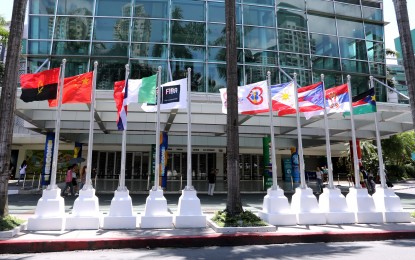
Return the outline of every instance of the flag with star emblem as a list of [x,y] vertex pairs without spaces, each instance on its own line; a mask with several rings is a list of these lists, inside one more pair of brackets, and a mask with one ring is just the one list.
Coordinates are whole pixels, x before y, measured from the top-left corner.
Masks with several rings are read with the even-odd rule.
[[[352,98],[353,114],[354,115],[364,114],[368,113],[372,113],[377,111],[376,106],[376,100],[375,95],[374,88],[372,88]],[[346,112],[342,114],[345,116],[349,116],[351,112]]]
[[[91,98],[93,75],[93,71],[71,77],[69,77],[64,79],[64,83],[62,99],[62,104],[69,103],[91,103]],[[49,99],[49,107],[53,107],[57,106],[57,99]]]
[[55,68],[50,70],[46,70],[35,74],[25,74],[20,76],[21,94],[20,99],[25,102],[40,101],[52,99],[56,99],[57,89],[58,85],[60,68]]

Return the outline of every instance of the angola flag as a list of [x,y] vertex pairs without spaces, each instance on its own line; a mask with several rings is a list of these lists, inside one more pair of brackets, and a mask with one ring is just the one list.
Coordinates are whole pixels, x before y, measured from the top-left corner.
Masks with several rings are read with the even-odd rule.
[[20,83],[22,92],[20,98],[25,102],[39,101],[52,99],[56,98],[59,76],[60,68],[54,68],[54,69],[42,71],[42,72],[34,74],[25,74],[20,76]]
[[[69,77],[64,79],[64,83],[62,99],[62,104],[69,103],[91,103],[91,96],[93,76],[93,72],[89,72],[71,77]],[[57,106],[57,99],[49,99],[49,107],[53,107]]]

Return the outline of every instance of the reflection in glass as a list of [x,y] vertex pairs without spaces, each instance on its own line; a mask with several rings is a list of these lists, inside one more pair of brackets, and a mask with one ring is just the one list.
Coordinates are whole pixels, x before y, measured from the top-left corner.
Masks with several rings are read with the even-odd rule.
[[372,8],[363,6],[363,18],[366,19],[379,21],[383,21],[383,14],[382,9]]
[[250,26],[244,26],[244,32],[245,48],[267,49],[275,49],[276,47],[276,38],[275,29],[263,28],[254,27]]
[[167,45],[161,44],[142,43],[140,44],[136,43],[138,44],[132,44],[131,47],[131,57],[156,58],[167,58]]
[[369,63],[370,65],[370,72],[371,74],[384,76],[385,74],[385,64],[377,63]]
[[280,51],[285,51],[303,53],[309,53],[309,43],[308,36],[306,32],[287,30],[278,30],[279,35],[278,37],[279,43],[279,47]]
[[309,55],[303,55],[295,53],[282,53],[281,51],[280,56],[280,65],[288,67],[308,68],[310,68],[310,62]]
[[383,43],[379,42],[374,42],[366,41],[366,45],[367,53],[369,61],[382,62],[384,62],[385,57],[385,53],[383,45]]
[[337,19],[337,23],[339,36],[351,37],[356,38],[364,38],[363,23],[361,22],[348,21],[346,20]]
[[31,0],[33,1],[29,1],[30,6],[29,9],[29,13],[32,14],[54,14],[55,12],[55,0]]
[[96,7],[96,15],[99,16],[119,16],[130,17],[131,15],[131,0],[120,0],[116,1],[110,0],[97,0]]
[[108,18],[95,18],[95,25],[94,38],[95,40],[112,41],[128,41],[129,37],[130,19]]
[[197,45],[205,45],[205,23],[193,22],[172,21],[171,28],[171,42],[174,43],[190,44]]
[[86,15],[91,16],[93,13],[93,8],[94,0],[59,0],[58,3],[58,14],[63,15]]
[[225,62],[226,60],[226,49],[224,48],[216,48],[212,47],[214,48],[208,48],[208,61],[221,61]]
[[339,56],[337,40],[337,37],[326,35],[314,34],[310,34],[311,52],[313,54],[321,55],[326,56],[332,56],[337,57]]
[[172,0],[172,17],[175,19],[191,20],[200,21],[205,21],[204,17],[205,11],[204,9],[205,5],[204,1],[198,1],[178,0]]
[[367,57],[366,44],[364,40],[345,38],[339,38],[340,49],[341,53],[341,57],[346,58],[352,59],[367,60]]
[[371,40],[379,41],[383,41],[383,34],[384,36],[383,29],[383,25],[379,25],[366,23],[365,22],[366,39]]
[[333,70],[340,70],[340,63],[339,59],[329,58],[325,57],[313,56],[312,59],[313,65],[313,69]]
[[[314,0],[312,1],[307,1],[307,9],[310,10],[314,10],[320,12],[330,13],[330,14],[334,13],[333,4],[333,2],[331,1],[319,0]],[[311,22],[310,23],[311,25]]]
[[82,17],[57,17],[55,29],[55,33],[54,37],[55,39],[70,40],[90,40],[91,30],[92,18]]
[[208,72],[207,76],[208,88],[208,92],[213,93],[219,93],[219,89],[221,88],[225,88],[226,86],[226,64],[208,64]]
[[[246,84],[249,84],[261,81],[266,80],[268,70],[269,71],[271,72],[271,76],[273,79],[273,76],[278,75],[278,69],[274,67],[260,66],[245,66],[245,72]],[[272,79],[271,82],[275,82]]]
[[208,24],[208,33],[207,31],[208,43],[209,45],[218,46],[225,46],[226,44],[226,32],[225,25],[223,24]]
[[193,60],[205,61],[205,48],[203,47],[192,46],[186,45],[171,45],[171,53],[170,55],[171,59]]
[[[354,96],[366,91],[369,89],[369,85],[370,85],[368,76],[362,76],[352,75],[351,78],[352,95]],[[345,80],[346,79],[346,75],[344,75]]]
[[369,63],[355,60],[348,60],[342,59],[342,65],[343,71],[351,72],[364,73],[369,73],[368,64]]
[[[99,73],[97,73],[97,81],[96,85],[97,89],[105,89],[112,90],[115,81],[125,80],[125,66],[128,62],[128,59],[107,59],[103,58],[101,59],[93,59],[98,61],[98,69]],[[93,68],[93,63],[91,60],[91,71]]]
[[162,67],[161,72],[162,70],[161,77],[161,82],[166,82],[171,80],[169,78],[168,80],[167,69],[167,62],[165,61],[155,61],[139,59],[140,60],[131,60],[130,72],[131,72],[130,78],[137,79],[138,79],[151,76],[157,73],[158,67],[160,66]]
[[168,32],[168,22],[163,20],[136,19],[134,19],[133,24],[132,41],[141,42],[167,42]]
[[197,92],[206,92],[205,82],[204,78],[205,74],[205,67],[203,63],[181,62],[177,61],[173,61],[172,63],[171,61],[171,68],[173,79],[174,80],[185,78],[187,74],[187,68],[191,68],[191,90]]
[[89,46],[90,46],[89,42],[71,41],[54,41],[53,44],[52,55],[88,55],[89,53]]
[[307,30],[307,21],[304,13],[302,12],[287,10],[283,9],[279,9],[277,12],[277,16],[278,26],[280,28],[284,28],[296,30]]
[[[309,85],[312,80],[311,75],[311,71],[307,70],[303,70],[295,69],[284,68],[284,71],[291,77],[293,77],[294,72],[297,73],[297,83],[301,86],[305,86]],[[282,83],[291,81],[292,80],[287,77],[282,72],[280,73],[281,81]]]
[[244,50],[245,62],[246,63],[252,63],[266,65],[274,65],[278,63],[278,56],[277,52],[271,52],[254,50],[246,49]]
[[[88,58],[71,57],[69,56],[64,58],[67,60],[66,64],[65,73],[65,77],[73,76],[88,72],[89,71],[88,66]],[[59,67],[62,62],[62,58],[52,58],[51,61],[51,68],[54,68]]]
[[337,14],[347,16],[355,17],[357,18],[361,18],[361,9],[360,5],[356,5],[346,4],[335,2],[336,15]]
[[253,25],[262,26],[275,27],[274,13],[274,9],[269,8],[265,7],[253,6],[245,6],[243,10],[244,14],[244,24],[247,25]]
[[160,18],[167,18],[168,16],[168,0],[156,0],[158,1],[150,0],[139,0],[141,1],[136,1],[136,5],[134,7],[134,16],[137,17],[141,17]]
[[28,52],[31,54],[49,54],[50,50],[50,42],[48,41],[28,41]]
[[274,6],[274,0],[244,0],[244,4],[258,4],[263,5]]
[[52,34],[52,26],[49,25],[51,25],[53,21],[53,17],[43,16],[30,16],[29,19],[30,28],[29,33],[29,39],[50,39]]
[[93,44],[92,55],[101,56],[120,56],[127,57],[128,55],[128,43],[112,42],[94,42]]
[[303,0],[279,0],[278,3],[277,7],[282,8],[288,8],[304,10],[305,8],[305,1]]
[[313,74],[314,80],[314,82],[321,81],[321,74],[324,74],[324,79],[325,89],[328,89],[343,84],[342,77],[342,75],[338,73],[333,72],[329,72],[325,71],[314,70]]
[[308,15],[308,20],[309,28],[310,32],[316,32],[320,33],[336,35],[335,19],[333,18],[324,17],[313,15]]
[[223,2],[222,3],[214,2],[208,2],[208,22],[219,22],[224,23],[225,21],[225,14],[224,10],[225,6]]

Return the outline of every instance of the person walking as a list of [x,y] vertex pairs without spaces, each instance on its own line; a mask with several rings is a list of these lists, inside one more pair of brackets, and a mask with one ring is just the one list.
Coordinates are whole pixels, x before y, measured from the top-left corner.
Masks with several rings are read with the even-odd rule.
[[86,182],[86,167],[88,166],[83,166],[80,172],[80,178],[81,180],[79,189],[82,189]]
[[320,167],[317,167],[316,170],[316,176],[317,186],[318,192],[316,193],[322,193],[323,191],[322,174],[323,174],[321,170],[320,171]]
[[19,174],[20,174],[18,181],[16,184],[17,187],[22,179],[23,180],[24,180],[26,175],[27,162],[28,161],[24,160],[21,165],[20,168]]
[[213,194],[215,186],[216,178],[216,174],[217,170],[212,169],[208,175],[208,180],[209,184],[208,191],[208,195],[213,196]]
[[62,189],[61,194],[61,196],[64,196],[67,189],[68,187],[70,190],[70,192],[73,197],[75,195],[74,190],[74,188],[72,182],[72,173],[73,165],[70,165],[68,168],[66,175],[65,182],[66,184],[64,189]]

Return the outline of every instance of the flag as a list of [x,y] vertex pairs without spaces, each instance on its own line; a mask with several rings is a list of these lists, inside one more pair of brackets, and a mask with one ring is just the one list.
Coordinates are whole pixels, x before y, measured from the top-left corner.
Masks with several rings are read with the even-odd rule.
[[[268,94],[267,81],[262,81],[260,82],[254,83],[247,85],[238,87],[238,114],[255,114],[269,111],[268,100]],[[227,88],[221,88],[220,92],[222,103],[222,112],[226,114],[227,112]]]
[[[326,109],[327,113],[341,113],[350,110],[349,106],[349,102],[348,89],[347,84],[343,84],[343,85],[338,86],[325,90],[326,105]],[[312,117],[315,116],[322,115],[324,114],[324,110],[318,110],[320,111],[306,112],[304,114],[307,120]]]
[[[161,97],[160,110],[177,109],[186,109],[187,107],[187,78],[183,78],[178,80],[169,82],[161,85]],[[141,108],[146,112],[153,112],[157,111],[157,107],[156,102],[152,103],[144,103]]]
[[[70,77],[64,79],[64,82],[62,98],[62,104],[69,103],[91,103],[92,82],[93,80],[93,71],[85,73]],[[55,99],[49,99],[49,107],[53,107],[57,106],[57,102],[58,102],[57,98]]]
[[125,101],[127,105],[131,103],[156,103],[156,88],[157,74],[149,77],[145,77],[141,79],[129,79],[127,96]]
[[[364,114],[368,113],[372,113],[377,111],[376,106],[376,100],[375,95],[374,88],[372,88],[352,98],[353,114],[354,115]],[[346,116],[349,116],[351,112],[346,112],[342,115]]]
[[[123,106],[124,96],[124,88],[128,88],[125,83],[127,81],[123,80],[121,81],[114,82],[114,100],[116,105],[117,111],[117,124],[118,130],[123,130],[125,129],[127,114],[127,106]],[[128,89],[127,92],[128,94]]]
[[[298,100],[299,112],[309,112],[313,111],[322,110],[324,106],[324,91],[322,82],[320,82],[307,86],[305,86],[297,89],[298,95]],[[284,116],[282,115],[292,114],[296,113],[294,102],[294,98],[290,99],[287,98],[284,93],[279,93],[275,96],[273,96],[273,100],[275,99],[277,103],[281,104],[275,107],[273,103],[273,110],[278,110],[278,116]],[[296,90],[294,89],[294,83],[292,89]]]
[[57,94],[57,88],[59,80],[59,76],[60,68],[54,68],[54,69],[42,71],[42,72],[34,74],[25,74],[20,76],[20,83],[22,92],[20,98],[22,100],[25,102],[40,101],[52,99],[55,99]]

